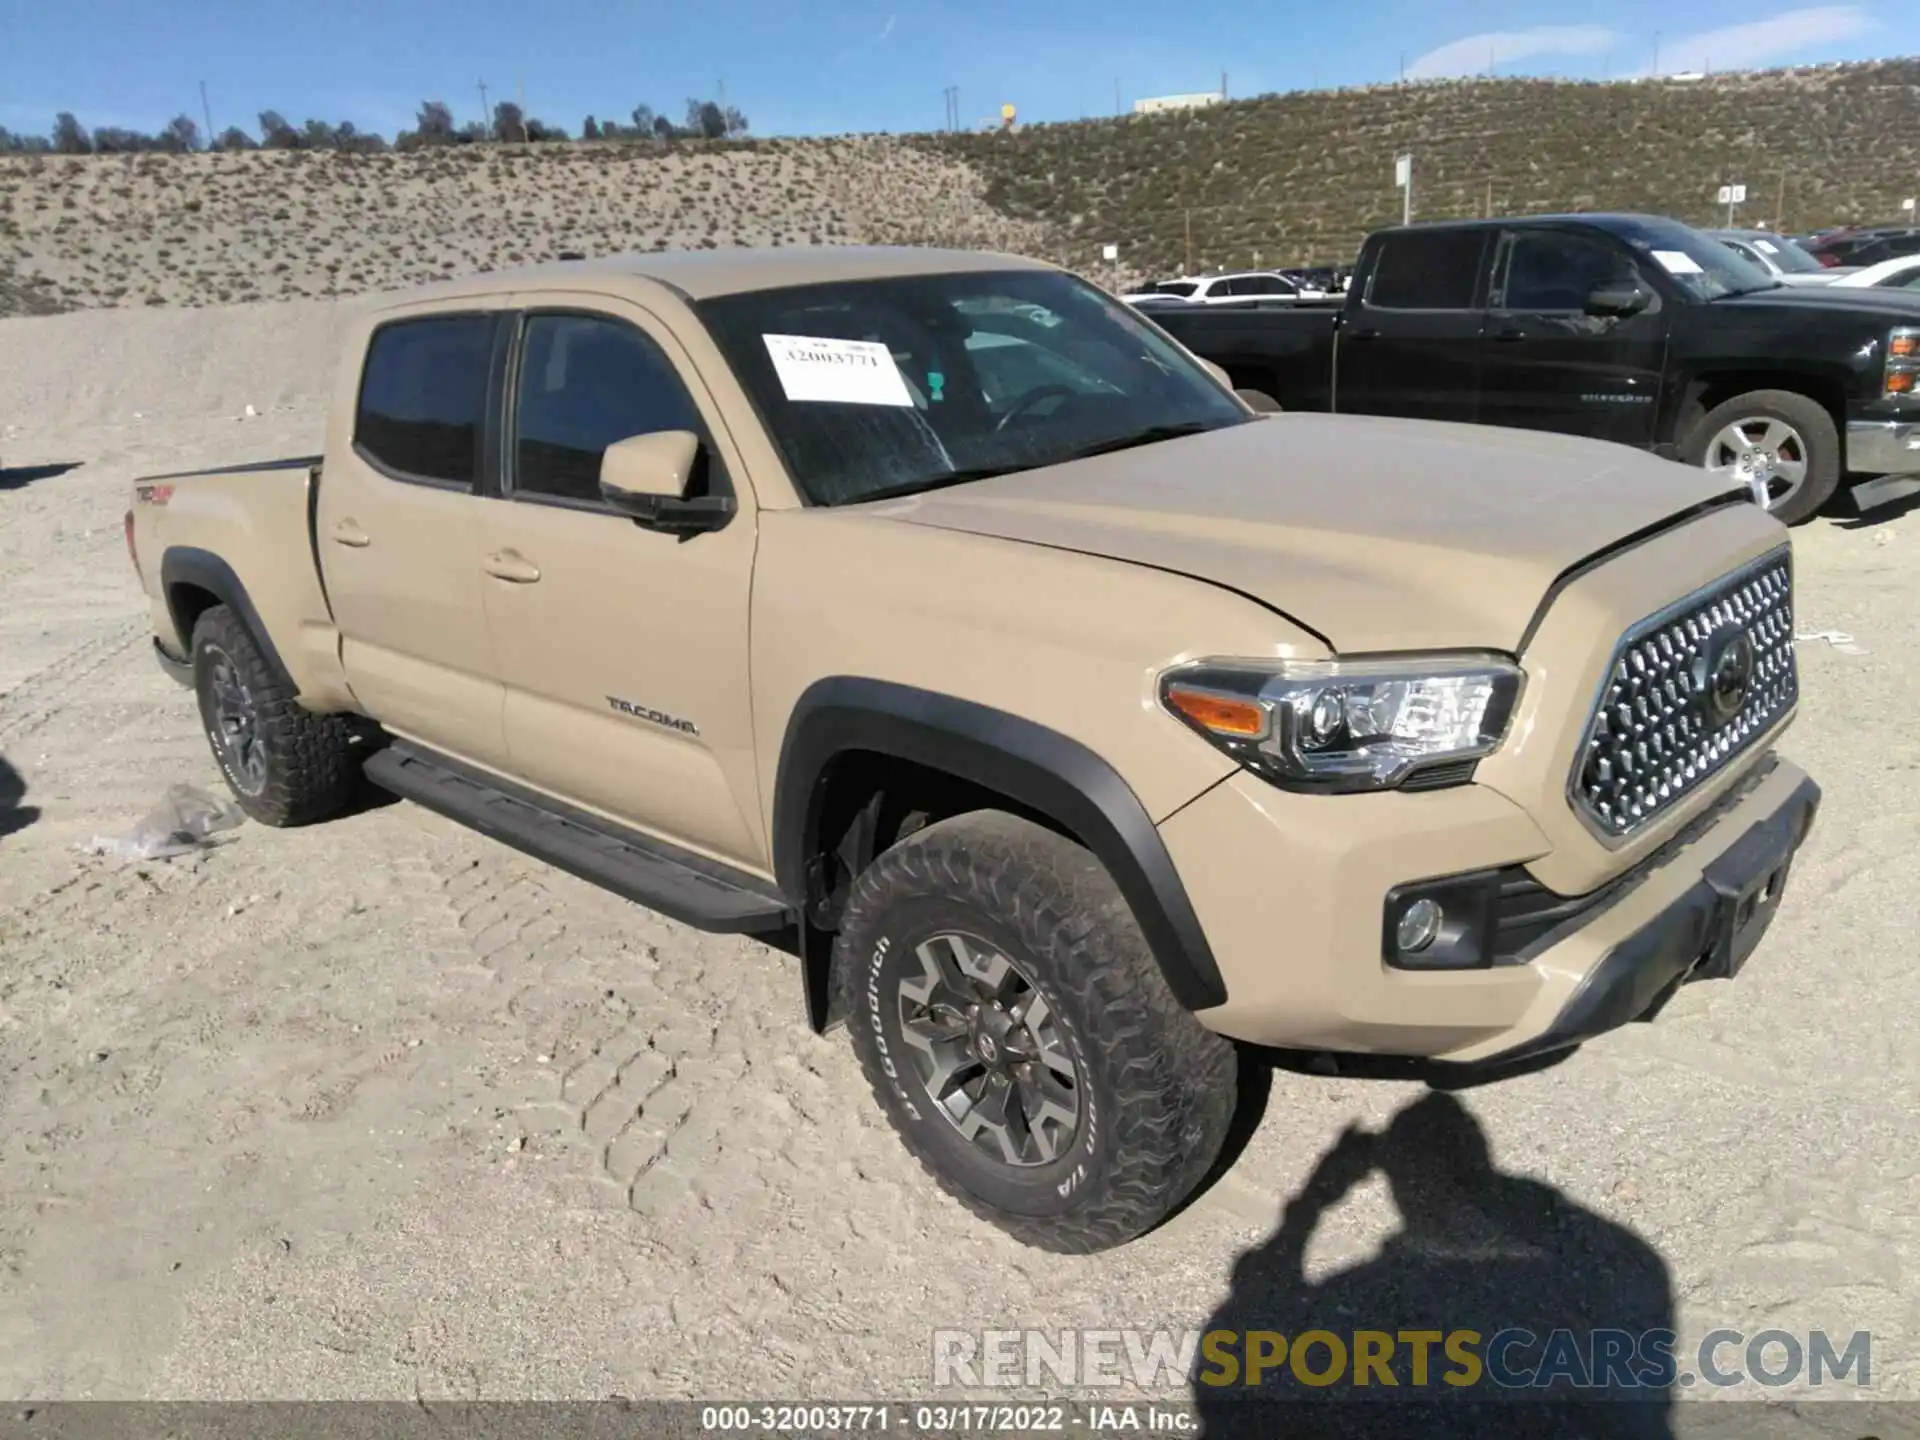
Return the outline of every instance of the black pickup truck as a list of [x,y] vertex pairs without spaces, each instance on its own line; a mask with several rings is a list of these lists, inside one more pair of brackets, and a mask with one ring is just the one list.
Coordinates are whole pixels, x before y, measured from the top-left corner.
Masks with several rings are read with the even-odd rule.
[[1727,474],[1790,524],[1812,517],[1847,475],[1920,474],[1920,298],[1904,292],[1788,288],[1717,241],[1675,221],[1652,216],[1594,214],[1418,225],[1377,232],[1366,240],[1344,302],[1142,307],[1144,313],[1196,354],[1226,370],[1235,387],[1272,397],[1282,408],[1396,415],[1550,430],[1630,444]]

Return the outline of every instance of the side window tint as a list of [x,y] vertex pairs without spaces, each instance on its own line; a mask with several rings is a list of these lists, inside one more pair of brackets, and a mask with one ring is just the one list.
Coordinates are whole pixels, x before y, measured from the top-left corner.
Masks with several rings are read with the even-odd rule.
[[597,503],[601,457],[608,445],[633,436],[671,430],[705,431],[697,410],[671,362],[648,337],[634,327],[608,318],[538,313],[527,320],[522,351],[516,421],[514,491]]
[[355,425],[355,443],[381,465],[400,474],[469,485],[475,483],[486,404],[494,319],[491,315],[457,315],[395,322],[374,331],[363,371]]
[[1455,310],[1472,308],[1486,231],[1410,232],[1387,236],[1380,245],[1366,302],[1373,307],[1419,310]]
[[1638,275],[1629,257],[1599,241],[1576,235],[1546,231],[1520,231],[1513,234],[1505,282],[1504,309],[1519,311],[1582,311],[1591,292],[1598,287],[1631,283]]

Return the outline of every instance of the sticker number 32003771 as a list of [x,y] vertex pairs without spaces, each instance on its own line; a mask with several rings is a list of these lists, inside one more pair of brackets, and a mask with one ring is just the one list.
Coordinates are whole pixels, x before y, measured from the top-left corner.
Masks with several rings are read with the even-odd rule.
[[785,394],[789,400],[906,407],[915,403],[887,345],[878,342],[768,334],[763,337]]

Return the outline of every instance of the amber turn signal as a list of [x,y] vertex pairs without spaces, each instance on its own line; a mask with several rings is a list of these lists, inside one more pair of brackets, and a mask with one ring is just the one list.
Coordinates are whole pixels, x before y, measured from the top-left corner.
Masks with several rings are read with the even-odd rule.
[[1895,358],[1920,356],[1920,335],[1907,332],[1895,332],[1890,341],[1889,354]]
[[1897,372],[1887,376],[1886,387],[1887,394],[1907,394],[1913,392],[1915,377],[1912,372]]
[[1167,688],[1166,701],[1170,706],[1207,731],[1230,738],[1258,738],[1266,732],[1267,718],[1265,708],[1254,702],[1200,691],[1173,684]]

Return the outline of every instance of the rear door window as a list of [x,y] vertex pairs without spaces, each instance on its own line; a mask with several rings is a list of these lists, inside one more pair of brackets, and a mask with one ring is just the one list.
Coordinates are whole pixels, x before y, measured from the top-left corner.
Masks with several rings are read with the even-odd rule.
[[1411,231],[1389,234],[1380,243],[1366,299],[1369,307],[1409,310],[1472,310],[1489,230],[1461,230],[1428,232]]
[[423,317],[384,325],[373,333],[363,370],[353,440],[362,456],[395,478],[472,488],[477,482],[487,404],[490,364],[497,317],[488,313]]

